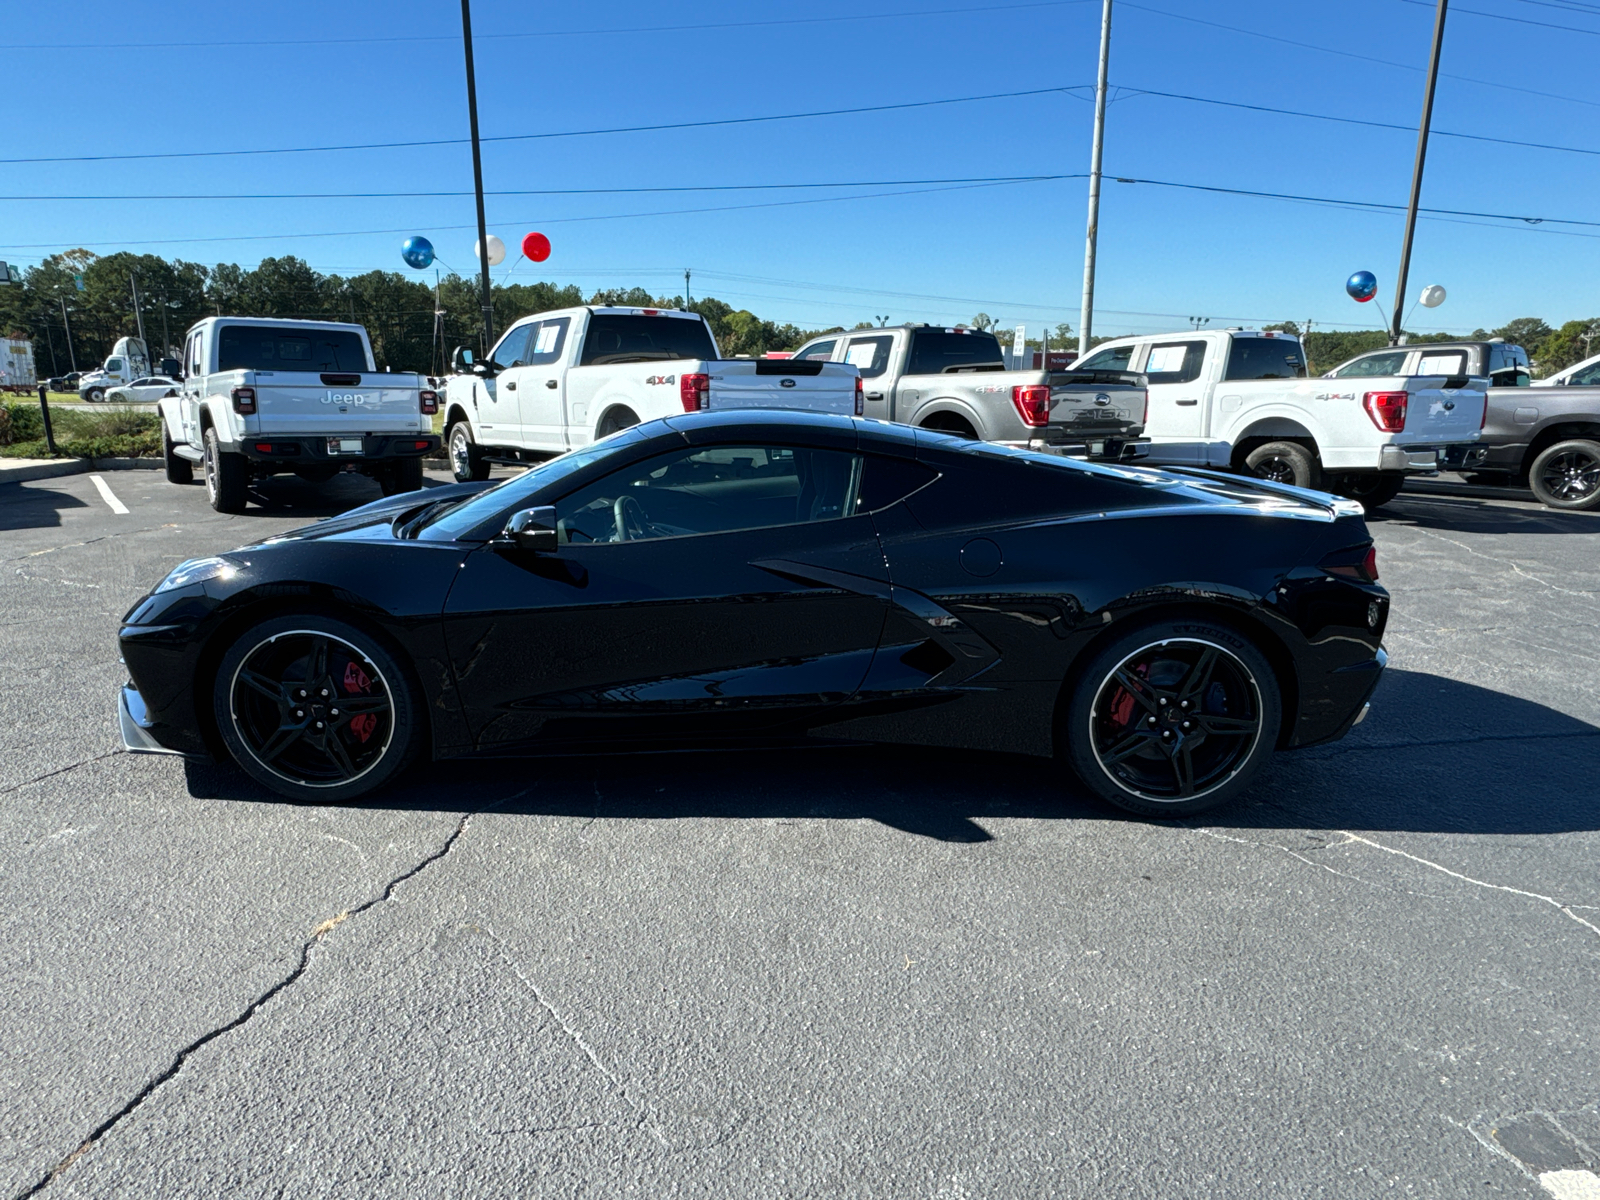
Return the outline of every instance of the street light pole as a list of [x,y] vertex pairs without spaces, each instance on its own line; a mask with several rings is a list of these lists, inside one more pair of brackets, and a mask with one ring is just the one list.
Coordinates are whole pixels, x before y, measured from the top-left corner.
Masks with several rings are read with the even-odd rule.
[[493,318],[481,160],[470,15],[470,0],[461,0],[466,77],[475,190],[479,254],[481,277],[481,302],[484,321],[484,352],[487,357],[494,340]]
[[1113,0],[1103,0],[1103,8],[1089,190],[1089,201],[1082,299],[1080,317],[1079,356],[1086,355],[1090,348],[1094,296],[1098,216],[1101,180],[1101,170]]
[[1447,11],[1448,0],[1438,0],[1434,33],[1422,112],[1402,250],[1394,295],[1394,305],[1389,344],[1398,346],[1402,333],[1403,310],[1408,286],[1409,267],[1429,133]]
[[69,360],[71,364],[71,369],[76,373],[75,353],[72,341],[64,295],[60,300],[69,352]]

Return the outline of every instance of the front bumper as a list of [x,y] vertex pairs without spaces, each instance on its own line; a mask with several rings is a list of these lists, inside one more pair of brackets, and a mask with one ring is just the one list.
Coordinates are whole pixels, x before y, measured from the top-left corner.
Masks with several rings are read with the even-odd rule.
[[118,718],[119,730],[125,751],[134,753],[173,755],[186,758],[196,757],[168,747],[160,743],[150,731],[154,723],[149,716],[143,698],[130,681],[120,691],[118,701]]
[[235,449],[252,463],[260,465],[281,465],[287,469],[295,466],[330,465],[342,466],[425,456],[439,449],[442,440],[437,434],[404,432],[393,434],[286,434],[258,435],[243,439]]

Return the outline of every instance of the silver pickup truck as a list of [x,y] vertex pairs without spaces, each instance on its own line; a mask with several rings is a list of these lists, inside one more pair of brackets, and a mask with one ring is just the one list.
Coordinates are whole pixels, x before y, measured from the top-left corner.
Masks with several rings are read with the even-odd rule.
[[820,336],[802,346],[793,357],[855,365],[863,379],[865,416],[1007,445],[1124,462],[1144,456],[1149,444],[1142,436],[1148,398],[1143,376],[1126,372],[1006,370],[1004,355],[994,334],[979,330],[910,324],[898,327],[870,328]]
[[1600,386],[1571,382],[1570,376],[1554,386],[1530,386],[1529,358],[1521,346],[1495,341],[1466,341],[1393,347],[1362,355],[1334,369],[1329,376],[1348,377],[1385,373],[1408,376],[1441,374],[1490,380],[1480,440],[1441,462],[1441,467],[1470,473],[1477,484],[1525,484],[1548,507],[1572,511],[1600,510]]

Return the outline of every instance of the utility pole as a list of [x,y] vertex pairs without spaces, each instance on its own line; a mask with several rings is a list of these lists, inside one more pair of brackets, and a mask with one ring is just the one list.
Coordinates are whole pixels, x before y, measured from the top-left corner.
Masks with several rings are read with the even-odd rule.
[[685,309],[692,309],[692,298],[690,294],[690,287],[691,271],[687,267],[684,272],[685,282]]
[[168,323],[168,297],[163,293],[162,300],[162,318],[163,344],[160,357],[166,357],[170,342]]
[[1403,244],[1394,296],[1394,307],[1389,342],[1391,346],[1400,344],[1405,297],[1407,292],[1409,267],[1429,133],[1447,11],[1448,0],[1438,0],[1433,40],[1424,98]]
[[[145,338],[139,295],[135,276],[130,272],[130,284],[139,338],[141,343],[145,342]],[[148,355],[148,345],[145,343],[146,352]]]
[[1089,202],[1079,340],[1079,355],[1086,355],[1090,347],[1095,281],[1097,233],[1101,178],[1101,171],[1112,15],[1112,0],[1103,0],[1103,6],[1089,190]]
[[64,295],[60,300],[68,347],[72,371],[76,372],[75,353],[73,347]]
[[481,164],[481,157],[475,85],[475,77],[470,18],[470,0],[461,0],[466,77],[477,215],[479,257],[481,273],[481,300],[484,322],[484,354],[493,343],[493,316]]

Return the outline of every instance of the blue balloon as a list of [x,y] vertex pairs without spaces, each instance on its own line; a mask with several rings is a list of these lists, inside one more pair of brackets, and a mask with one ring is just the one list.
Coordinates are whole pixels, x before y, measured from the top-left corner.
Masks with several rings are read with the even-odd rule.
[[1376,295],[1378,284],[1376,277],[1372,272],[1363,270],[1352,274],[1346,282],[1345,287],[1348,294],[1355,300],[1363,303],[1371,300]]
[[409,266],[418,269],[424,269],[433,263],[435,256],[433,245],[428,239],[419,235],[415,235],[406,239],[402,246],[402,257]]

